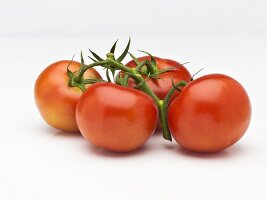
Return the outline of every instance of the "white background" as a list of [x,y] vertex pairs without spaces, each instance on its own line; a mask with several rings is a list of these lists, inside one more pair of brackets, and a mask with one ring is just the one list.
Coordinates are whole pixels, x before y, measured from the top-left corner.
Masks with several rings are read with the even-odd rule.
[[[267,61],[266,57],[267,47],[267,2],[262,0],[246,1],[237,0],[213,1],[209,0],[197,1],[96,1],[46,1],[1,1],[0,12],[1,97],[0,132],[0,199],[7,200],[21,199],[26,200],[47,199],[52,200],[65,199],[134,199],[142,200],[147,199],[159,200],[166,199],[267,199],[266,188],[267,170],[267,138],[266,134],[267,94],[266,85]],[[214,154],[197,154],[184,151],[174,142],[170,143],[162,139],[159,133],[152,137],[144,147],[137,151],[127,154],[116,154],[97,149],[84,140],[81,136],[61,132],[47,126],[40,117],[34,103],[33,94],[34,81],[42,70],[54,61],[71,58],[73,54],[78,55],[81,49],[87,55],[89,47],[104,56],[115,40],[119,39],[118,53],[125,45],[130,34],[133,44],[130,51],[138,55],[137,48],[149,51],[153,54],[183,62],[190,61],[188,68],[192,74],[204,66],[204,70],[200,75],[217,72],[228,74],[242,83],[247,90],[251,98],[253,113],[251,125],[245,136],[234,146],[222,152]]]
[[89,0],[78,0],[74,1],[60,0],[43,0],[39,1],[33,0],[11,0],[7,1],[1,0],[0,5],[0,36],[20,36],[31,37],[78,36],[104,36],[109,35],[115,37],[119,35],[145,35],[149,36],[153,35],[180,34],[191,34],[210,33],[223,34],[227,33],[231,34],[235,33],[240,34],[248,33],[257,34],[267,32],[266,15],[267,1],[263,0],[200,0],[137,0],[133,1],[121,0],[106,1],[102,0],[93,1]]

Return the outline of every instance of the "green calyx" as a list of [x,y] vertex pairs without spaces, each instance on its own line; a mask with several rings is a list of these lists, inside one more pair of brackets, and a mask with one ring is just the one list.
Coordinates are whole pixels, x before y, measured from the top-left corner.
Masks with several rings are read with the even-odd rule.
[[72,59],[68,65],[67,68],[67,75],[69,79],[68,84],[69,87],[77,87],[84,92],[86,89],[86,85],[89,84],[93,84],[99,82],[103,82],[106,80],[98,79],[86,79],[81,76],[82,71],[83,73],[87,70],[85,65],[83,56],[81,51],[81,63],[80,70],[73,72],[69,69],[69,67],[71,64],[73,60],[73,57]]
[[86,85],[88,84],[92,84],[100,82],[105,82],[105,80],[99,79],[86,79],[82,78],[80,82],[77,82],[77,76],[75,74],[79,71],[73,72],[71,72],[68,68],[67,70],[67,74],[69,78],[68,85],[70,87],[77,87],[84,92],[86,89]]

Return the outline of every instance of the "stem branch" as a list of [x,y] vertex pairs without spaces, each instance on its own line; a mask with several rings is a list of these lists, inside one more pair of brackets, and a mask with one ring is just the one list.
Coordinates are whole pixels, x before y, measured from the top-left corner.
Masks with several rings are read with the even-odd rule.
[[83,75],[87,69],[88,70],[90,68],[97,66],[99,66],[104,65],[109,63],[106,61],[97,61],[99,62],[95,62],[91,64],[87,65],[84,66],[86,67],[81,68],[81,69],[78,75],[75,80],[77,83],[81,83]]

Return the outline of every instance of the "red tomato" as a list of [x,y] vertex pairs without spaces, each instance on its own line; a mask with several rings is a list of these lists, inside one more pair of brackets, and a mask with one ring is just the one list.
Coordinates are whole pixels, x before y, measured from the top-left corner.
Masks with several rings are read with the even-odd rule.
[[244,88],[235,80],[225,75],[219,74],[210,74],[195,80],[185,87],[177,98],[170,104],[168,116],[169,126],[172,135],[180,145],[187,149],[198,152],[214,152],[222,150],[232,145],[236,142],[243,136],[249,125],[251,116],[251,107],[249,98]]
[[153,133],[156,127],[158,116],[157,108],[152,98],[143,92],[130,88],[124,87],[111,83],[96,83],[87,90],[81,97],[77,105],[76,112],[76,117],[79,129],[84,137],[93,144],[104,149],[119,152],[124,152],[133,150],[144,144]]
[[[66,68],[70,62],[69,60],[64,60],[62,61],[56,62],[47,67],[39,76],[36,81],[34,91],[35,101],[41,115],[46,122],[50,125],[60,130],[73,132],[78,131],[78,127],[75,118],[75,109],[77,102],[82,94],[82,92],[79,88],[73,87],[68,87],[68,81],[67,70]],[[101,78],[97,71],[93,69],[89,69],[84,75],[85,78]],[[69,68],[72,71],[77,71],[80,67],[80,63],[73,61],[72,62]]]
[[[172,88],[172,84],[171,80],[173,80],[175,84],[183,80],[189,83],[191,79],[191,75],[187,69],[181,64],[173,60],[168,59],[164,59],[157,57],[155,57],[156,62],[159,69],[160,70],[172,67],[177,67],[172,70],[159,75],[159,79],[150,79],[146,82],[151,89],[160,99],[164,99],[169,90]],[[125,65],[131,68],[132,68],[136,67],[136,63],[132,60]],[[146,60],[150,60],[150,56],[145,56],[143,57],[139,57],[138,60],[141,61]],[[135,87],[135,83],[131,78],[129,81],[129,86],[131,87]],[[174,96],[174,97],[178,95],[180,93],[176,92],[175,91]]]

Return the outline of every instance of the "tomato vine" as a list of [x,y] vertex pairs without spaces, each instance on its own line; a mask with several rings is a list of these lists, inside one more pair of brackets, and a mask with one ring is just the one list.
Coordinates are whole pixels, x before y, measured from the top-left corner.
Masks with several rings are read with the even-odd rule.
[[[172,70],[173,67],[162,70],[158,69],[156,62],[153,56],[149,53],[142,51],[140,51],[147,54],[150,56],[150,60],[145,60],[140,62],[135,58],[133,54],[129,53],[130,39],[128,43],[122,54],[116,60],[114,54],[117,42],[115,42],[111,49],[109,53],[106,54],[106,59],[102,58],[92,51],[90,50],[94,58],[90,57],[93,63],[86,65],[84,62],[83,54],[81,52],[81,66],[79,71],[74,72],[68,71],[69,82],[69,86],[74,87],[79,87],[83,91],[85,91],[85,84],[92,84],[97,82],[101,82],[104,80],[92,79],[83,79],[83,74],[89,69],[97,66],[101,66],[106,69],[106,73],[108,81],[111,82],[109,75],[110,70],[114,78],[115,71],[119,70],[124,73],[124,77],[118,77],[115,82],[115,83],[123,86],[127,86],[128,80],[130,78],[134,79],[137,89],[141,90],[150,96],[154,101],[157,106],[159,113],[160,122],[163,130],[163,137],[167,140],[172,141],[172,139],[168,125],[167,118],[168,105],[173,94],[176,90],[180,91],[179,87],[183,87],[187,84],[184,80],[177,83],[173,83],[173,87],[168,93],[164,99],[159,99],[159,97],[151,90],[146,82],[144,75],[151,78],[157,79],[158,75]],[[125,57],[128,53],[136,63],[137,67],[133,68],[128,67],[121,63]]]

